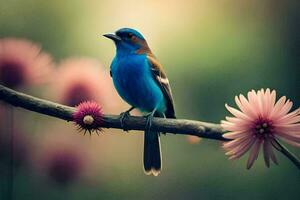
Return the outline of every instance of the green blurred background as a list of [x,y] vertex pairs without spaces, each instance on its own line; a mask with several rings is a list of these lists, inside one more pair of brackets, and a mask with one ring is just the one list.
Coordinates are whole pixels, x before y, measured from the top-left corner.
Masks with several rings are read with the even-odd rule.
[[[295,0],[286,1],[274,0],[227,0],[211,1],[207,0],[149,1],[129,0],[125,1],[107,0],[67,0],[63,1],[55,0],[50,1],[28,0],[0,0],[0,38],[11,36],[29,39],[42,45],[43,49],[52,54],[56,61],[72,56],[96,57],[108,70],[115,51],[113,44],[100,35],[114,31],[122,27],[130,27],[138,29],[147,39],[151,48],[163,65],[171,83],[178,117],[219,123],[228,114],[224,107],[224,103],[234,104],[234,96],[241,93],[245,94],[251,89],[269,88],[276,89],[279,95],[285,95],[293,101],[295,108],[300,106],[300,70],[299,55],[300,49],[299,2]],[[67,132],[64,128],[51,128],[51,132],[56,132],[56,138],[64,131],[86,144],[87,151],[92,151],[97,164],[89,181],[79,181],[67,187],[58,186],[44,182],[29,169],[18,170],[14,177],[14,199],[182,199],[299,199],[300,175],[296,167],[283,156],[277,153],[280,165],[266,168],[261,156],[251,170],[246,170],[246,156],[236,161],[228,161],[218,142],[214,141],[202,140],[196,145],[189,144],[184,136],[174,135],[162,136],[163,170],[159,177],[149,177],[144,175],[142,167],[143,134],[124,134],[120,131],[107,130],[100,136],[84,137],[77,134],[71,123]],[[54,127],[67,126],[62,121],[18,110],[24,118],[18,118],[18,122],[25,125],[26,131],[35,136],[46,133],[45,125]],[[299,157],[300,150],[290,147]]]

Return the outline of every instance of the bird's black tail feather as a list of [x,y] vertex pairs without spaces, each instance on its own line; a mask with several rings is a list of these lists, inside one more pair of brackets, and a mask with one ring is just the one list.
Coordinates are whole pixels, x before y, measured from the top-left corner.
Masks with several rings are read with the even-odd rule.
[[151,174],[155,176],[159,175],[160,172],[162,167],[161,153],[160,146],[160,141],[159,134],[158,132],[150,131],[145,131],[144,140],[144,168],[145,172],[147,175],[151,175]]

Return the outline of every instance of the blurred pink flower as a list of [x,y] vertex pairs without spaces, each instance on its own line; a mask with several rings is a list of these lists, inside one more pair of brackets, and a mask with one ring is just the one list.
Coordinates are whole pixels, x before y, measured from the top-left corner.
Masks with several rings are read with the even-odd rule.
[[71,106],[78,106],[81,102],[91,100],[96,101],[105,111],[118,110],[118,107],[120,107],[120,101],[116,93],[114,88],[110,77],[109,72],[105,71],[101,65],[97,60],[86,58],[76,58],[72,59],[63,60],[59,65],[57,72],[53,77],[52,88],[52,92],[55,98],[61,103]]
[[47,75],[51,72],[52,66],[51,58],[48,54],[41,52],[41,47],[27,40],[21,39],[5,38],[0,40],[0,83],[6,86],[11,88],[15,88],[22,87],[34,84],[39,84],[45,82]]
[[47,176],[52,180],[58,183],[63,184],[67,184],[71,182],[75,181],[80,177],[83,165],[82,157],[72,150],[66,149],[61,149],[63,150],[58,150],[51,152],[47,155],[48,157],[46,171]]
[[271,91],[262,89],[257,92],[253,90],[248,93],[248,99],[242,95],[236,96],[235,101],[241,111],[231,107],[226,104],[226,107],[235,117],[226,117],[226,120],[221,122],[221,127],[230,132],[223,135],[224,137],[232,140],[223,144],[226,154],[230,156],[229,159],[235,159],[244,155],[252,146],[247,163],[247,169],[250,169],[257,158],[259,153],[260,147],[263,146],[263,153],[266,166],[270,167],[270,159],[277,165],[277,160],[272,148],[276,145],[275,140],[278,138],[292,145],[299,147],[300,145],[300,108],[299,108],[292,112],[288,113],[292,107],[293,103],[284,96],[282,97],[276,102],[276,90]]
[[32,159],[33,168],[37,171],[39,175],[43,177],[47,180],[53,183],[66,186],[76,182],[79,182],[89,177],[86,176],[90,173],[91,165],[90,158],[85,149],[85,147],[82,142],[78,140],[75,136],[65,134],[50,133],[43,136],[41,140],[37,140],[37,145],[34,153]]

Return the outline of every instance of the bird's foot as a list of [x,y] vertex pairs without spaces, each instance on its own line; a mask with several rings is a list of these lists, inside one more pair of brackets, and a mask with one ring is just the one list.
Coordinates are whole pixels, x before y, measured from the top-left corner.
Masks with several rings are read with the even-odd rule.
[[153,111],[147,115],[146,116],[146,122],[145,131],[150,131],[152,124],[153,117],[155,112],[155,110]]
[[123,111],[120,115],[120,120],[121,126],[124,131],[128,131],[128,129],[126,129],[124,124],[126,117],[127,119],[130,115],[130,112],[126,111],[124,113]]
[[133,107],[130,108],[130,109],[124,112],[120,113],[120,120],[121,126],[124,131],[128,132],[128,129],[126,128],[124,123],[127,117],[128,118],[130,116],[130,112],[135,108]]

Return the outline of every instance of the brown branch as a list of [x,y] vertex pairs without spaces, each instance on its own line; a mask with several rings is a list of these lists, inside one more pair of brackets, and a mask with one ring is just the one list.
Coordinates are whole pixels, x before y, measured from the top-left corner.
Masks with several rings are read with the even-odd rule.
[[[4,86],[0,85],[0,99],[14,106],[19,107],[35,112],[69,121],[73,121],[72,115],[75,110],[75,107],[70,107],[34,97],[26,94],[15,91]],[[154,118],[152,123],[151,130],[162,132],[177,134],[192,135],[205,138],[219,140],[224,141],[228,140],[221,135],[225,132],[224,131],[219,124],[216,124],[198,121],[181,119],[176,119]],[[133,116],[129,116],[124,123],[124,127],[121,126],[120,119],[120,115],[104,115],[104,119],[103,128],[111,128],[131,130],[145,130],[146,120],[144,117]]]
[[[17,107],[19,107],[35,112],[69,121],[73,120],[72,114],[73,114],[76,108],[63,105],[49,101],[38,98],[15,91],[4,86],[0,85],[0,99],[7,103]],[[217,140],[224,141],[229,141],[222,136],[225,132],[219,124],[198,121],[192,120],[180,119],[176,119],[154,118],[152,123],[151,130],[162,132],[177,134],[188,135],[192,135],[204,138]],[[104,115],[104,119],[103,128],[112,128],[130,130],[145,130],[146,123],[146,119],[143,117],[134,116],[130,116],[126,119],[124,123],[124,128],[121,124],[119,115]],[[300,169],[300,160],[286,148],[277,141],[277,150],[282,153]]]

